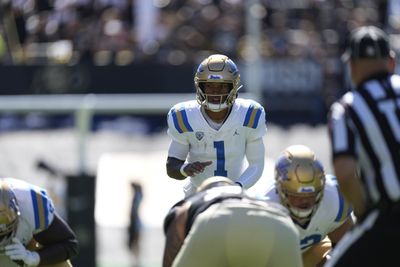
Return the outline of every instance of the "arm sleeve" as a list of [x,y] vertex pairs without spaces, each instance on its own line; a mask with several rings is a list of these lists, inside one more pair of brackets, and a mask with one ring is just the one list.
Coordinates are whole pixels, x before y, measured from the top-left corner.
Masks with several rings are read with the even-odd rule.
[[328,125],[330,140],[331,140],[332,154],[333,158],[340,155],[355,155],[355,145],[354,135],[351,129],[348,125],[346,121],[346,112],[345,107],[341,102],[337,102],[333,104],[329,113],[329,121]]
[[78,242],[75,234],[73,231],[63,219],[56,214],[54,214],[54,218],[52,222],[48,228],[41,232],[33,236],[36,241],[42,246],[39,250],[35,251],[40,255],[40,264],[43,265],[53,264],[65,261],[70,259],[78,254]]
[[264,168],[265,154],[265,150],[263,140],[261,137],[251,142],[247,143],[246,148],[246,154],[247,160],[249,164],[246,170],[242,174],[237,181],[237,182],[241,183],[244,188],[249,188],[255,184],[261,176]]
[[172,140],[169,147],[168,152],[168,157],[171,157],[179,159],[185,161],[187,156],[189,152],[189,145],[185,145],[176,141]]

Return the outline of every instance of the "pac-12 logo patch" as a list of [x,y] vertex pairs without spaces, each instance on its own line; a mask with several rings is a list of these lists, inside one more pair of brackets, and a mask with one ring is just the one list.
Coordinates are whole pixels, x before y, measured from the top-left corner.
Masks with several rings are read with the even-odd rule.
[[196,138],[200,141],[201,140],[202,140],[204,136],[204,132],[199,131],[195,133]]

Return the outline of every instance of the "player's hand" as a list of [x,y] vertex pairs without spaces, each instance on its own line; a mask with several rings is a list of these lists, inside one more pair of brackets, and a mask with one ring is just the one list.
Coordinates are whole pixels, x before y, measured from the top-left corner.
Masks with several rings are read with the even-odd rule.
[[12,240],[12,244],[6,246],[5,249],[5,253],[11,260],[16,261],[23,261],[24,264],[28,266],[37,266],[40,262],[40,257],[38,253],[36,252],[27,250],[23,244],[17,238],[13,238]]
[[203,162],[195,161],[197,162],[189,163],[184,169],[185,173],[189,176],[193,176],[197,174],[202,173],[205,169],[206,167],[212,164],[212,161],[207,161]]

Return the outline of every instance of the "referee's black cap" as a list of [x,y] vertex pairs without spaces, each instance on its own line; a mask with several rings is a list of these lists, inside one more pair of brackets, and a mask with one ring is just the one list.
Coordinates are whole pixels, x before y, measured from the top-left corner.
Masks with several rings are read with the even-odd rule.
[[389,38],[387,34],[382,30],[374,26],[364,26],[357,28],[351,32],[350,37],[347,44],[347,48],[342,57],[343,61],[358,59],[373,59],[386,58],[390,57],[392,52],[390,47]]

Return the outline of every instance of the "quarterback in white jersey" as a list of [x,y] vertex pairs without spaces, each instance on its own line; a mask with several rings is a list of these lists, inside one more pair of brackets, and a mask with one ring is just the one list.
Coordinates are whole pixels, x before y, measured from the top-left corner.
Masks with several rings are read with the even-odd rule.
[[221,55],[212,55],[203,61],[196,72],[195,83],[197,90],[197,100],[179,103],[172,107],[168,114],[168,133],[172,140],[168,153],[167,166],[167,172],[170,177],[181,180],[190,176],[190,181],[184,189],[186,195],[195,192],[197,187],[207,178],[215,176],[228,177],[243,187],[248,188],[255,184],[260,177],[264,167],[264,150],[263,137],[266,132],[265,113],[264,109],[260,104],[253,100],[237,98],[237,92],[240,87],[240,77],[236,65],[228,57]]
[[331,249],[353,225],[351,206],[344,199],[339,189],[335,176],[325,174],[321,163],[316,159],[314,154],[308,147],[300,145],[295,145],[287,148],[277,162],[275,166],[275,184],[266,191],[265,195],[266,199],[282,204],[288,208],[289,212],[299,231],[300,235],[300,247],[303,253],[303,263],[305,267],[322,266],[329,257],[327,254]]
[[44,189],[21,180],[10,178],[2,178],[0,181],[0,267],[35,266],[41,265],[52,266],[71,266],[67,260],[77,254],[77,241],[74,233],[69,227],[55,212],[53,203]]

